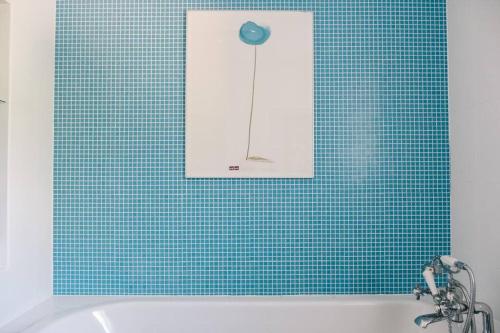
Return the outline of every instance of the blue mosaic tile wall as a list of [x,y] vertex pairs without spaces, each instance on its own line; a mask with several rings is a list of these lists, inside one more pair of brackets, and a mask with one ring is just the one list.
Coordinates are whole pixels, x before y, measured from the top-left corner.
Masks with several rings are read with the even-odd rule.
[[[446,0],[273,0],[267,1],[233,0],[192,1],[57,0],[57,47],[56,52],[54,203],[54,293],[58,295],[118,294],[247,295],[406,293],[420,280],[420,266],[436,253],[449,253],[449,171],[447,103]],[[187,9],[307,10],[315,13],[315,179],[184,179],[184,86],[185,14]]]

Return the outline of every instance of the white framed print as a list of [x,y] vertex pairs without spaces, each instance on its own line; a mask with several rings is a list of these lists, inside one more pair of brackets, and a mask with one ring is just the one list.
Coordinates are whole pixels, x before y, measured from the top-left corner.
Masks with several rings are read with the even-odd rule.
[[314,87],[313,14],[309,12],[269,11],[188,11],[186,27],[186,105],[185,176],[191,178],[311,178],[314,174]]

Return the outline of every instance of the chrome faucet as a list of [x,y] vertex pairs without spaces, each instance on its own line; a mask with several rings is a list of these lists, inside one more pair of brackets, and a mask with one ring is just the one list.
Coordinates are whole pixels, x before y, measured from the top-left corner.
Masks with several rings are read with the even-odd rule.
[[416,325],[422,328],[427,328],[428,325],[445,320],[447,318],[437,313],[432,313],[434,314],[427,314],[416,317],[415,322]]
[[[482,314],[483,333],[494,333],[493,315],[491,309],[487,304],[480,302],[476,302],[476,288],[474,275],[471,268],[466,264],[456,259],[449,256],[434,257],[434,259],[423,267],[422,273],[427,284],[428,288],[423,289],[418,285],[412,290],[418,301],[424,295],[428,294],[432,296],[435,308],[435,313],[418,316],[415,320],[416,325],[422,328],[425,328],[434,323],[446,320],[448,323],[450,333],[452,329],[452,323],[463,323],[462,333],[476,333],[475,314]],[[452,276],[462,271],[467,271],[470,282],[470,290],[457,280]],[[448,275],[447,286],[438,288],[435,281],[435,275]]]

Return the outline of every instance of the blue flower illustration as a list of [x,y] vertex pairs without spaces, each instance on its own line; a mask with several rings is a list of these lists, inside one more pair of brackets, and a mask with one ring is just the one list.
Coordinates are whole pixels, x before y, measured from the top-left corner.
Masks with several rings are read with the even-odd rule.
[[251,21],[248,21],[242,25],[239,32],[240,39],[245,43],[251,45],[260,45],[266,42],[270,35],[270,29],[266,27],[260,26],[255,23]]
[[247,149],[245,158],[247,161],[272,162],[270,159],[256,155],[250,155],[252,136],[252,125],[254,109],[255,87],[257,67],[257,46],[261,45],[267,41],[271,33],[269,28],[258,25],[252,21],[248,21],[242,25],[239,31],[239,37],[242,42],[254,46],[253,69],[251,100],[249,122],[248,128]]

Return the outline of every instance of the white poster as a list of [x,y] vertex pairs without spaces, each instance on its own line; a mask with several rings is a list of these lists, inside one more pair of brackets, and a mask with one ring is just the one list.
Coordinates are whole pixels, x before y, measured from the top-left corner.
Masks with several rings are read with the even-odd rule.
[[313,16],[310,12],[259,11],[187,11],[186,63],[186,178],[211,177],[254,178],[312,178],[314,174],[314,128],[313,35]]

